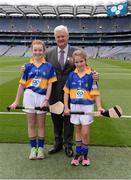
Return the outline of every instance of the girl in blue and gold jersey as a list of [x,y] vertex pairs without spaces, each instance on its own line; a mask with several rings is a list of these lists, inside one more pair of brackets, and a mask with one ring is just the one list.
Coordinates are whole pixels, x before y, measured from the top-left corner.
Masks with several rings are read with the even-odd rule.
[[[20,79],[15,101],[10,105],[11,109],[15,109],[18,105],[21,97],[24,91],[23,102],[23,106],[26,107],[39,107],[48,106],[48,101],[50,97],[53,82],[57,81],[55,72],[53,66],[45,61],[44,56],[45,49],[45,45],[42,41],[38,40],[34,40],[32,43],[32,58],[29,63],[25,65],[25,70],[21,79]],[[27,115],[28,125],[28,132],[31,148],[31,152],[29,158],[30,159],[32,160],[37,159],[43,159],[44,157],[44,149],[45,125],[45,114],[43,111],[29,110],[26,109],[25,111]],[[38,125],[38,141],[37,143],[36,136],[36,129]]]
[[[73,52],[73,61],[75,65],[76,69],[72,72],[70,73],[67,81],[64,87],[64,102],[65,108],[64,113],[65,115],[69,115],[71,110],[72,111],[76,111],[91,112],[94,110],[94,104],[96,101],[97,109],[101,111],[105,110],[101,107],[101,101],[100,94],[97,83],[93,81],[93,75],[92,70],[86,63],[87,56],[85,51],[82,49],[80,49]],[[88,147],[89,141],[90,125],[93,121],[93,120],[92,116],[86,115],[71,115],[70,121],[74,124],[76,135],[75,133],[76,145],[76,155],[72,161],[71,160],[71,165],[78,165],[81,161],[83,166],[87,166],[85,165],[90,165],[90,161],[88,157]],[[69,110],[69,106],[68,102],[70,102],[70,108]]]

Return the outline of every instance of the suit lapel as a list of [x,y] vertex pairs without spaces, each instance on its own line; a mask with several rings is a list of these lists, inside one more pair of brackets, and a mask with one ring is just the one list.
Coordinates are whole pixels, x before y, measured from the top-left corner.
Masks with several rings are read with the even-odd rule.
[[58,58],[57,47],[56,48],[55,52],[54,57],[56,61],[57,64],[58,62]]
[[58,60],[58,51],[57,46],[54,52],[55,65],[56,66],[60,69],[61,69],[61,67]]

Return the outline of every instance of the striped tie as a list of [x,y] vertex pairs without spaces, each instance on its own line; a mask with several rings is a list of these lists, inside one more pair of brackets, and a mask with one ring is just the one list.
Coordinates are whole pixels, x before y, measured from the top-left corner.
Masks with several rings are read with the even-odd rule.
[[64,65],[64,52],[65,54],[64,50],[61,49],[60,51],[59,62],[61,66],[61,69],[63,69]]

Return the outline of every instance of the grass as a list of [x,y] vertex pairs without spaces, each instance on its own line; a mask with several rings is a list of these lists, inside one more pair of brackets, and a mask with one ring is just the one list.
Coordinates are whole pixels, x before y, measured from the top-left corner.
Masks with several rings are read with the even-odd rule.
[[[131,163],[129,159],[131,155],[131,148],[126,146],[131,146],[131,119],[126,119],[126,118],[117,120],[105,118],[95,118],[95,120],[91,127],[91,137],[89,154],[91,161],[91,166],[87,167],[77,166],[79,167],[74,167],[70,166],[71,159],[66,157],[63,151],[59,152],[58,154],[50,155],[46,154],[46,159],[42,161],[28,161],[29,150],[29,146],[22,143],[28,143],[27,128],[27,124],[25,115],[13,115],[9,114],[4,115],[0,114],[0,164],[0,179],[131,179]],[[104,59],[103,60],[97,59],[89,62],[92,67],[100,73],[100,79],[99,83],[102,94],[102,99],[104,107],[107,108],[111,107],[116,104],[120,105],[126,115],[130,115],[130,111],[131,103],[130,99],[131,93],[131,62],[125,61],[116,61]],[[0,57],[0,112],[5,112],[8,105],[14,100],[19,80],[21,75],[20,72],[20,66],[29,60],[25,58],[11,57]],[[53,129],[51,117],[47,115],[46,124],[46,144],[45,149],[47,153],[50,146],[53,142]],[[111,147],[102,147],[104,146],[113,146]],[[116,147],[118,146],[125,146],[123,147]]]
[[[100,73],[100,79],[99,83],[102,95],[102,99],[103,105],[106,108],[112,107],[113,105],[118,104],[121,106],[125,115],[130,115],[130,111],[131,103],[130,99],[131,95],[131,62],[127,61],[116,60],[100,59],[90,60],[88,64]],[[111,119],[105,118],[96,118],[91,128],[91,139],[90,144],[93,145],[116,146],[131,146],[131,119],[126,119],[126,118],[118,120]],[[10,57],[0,57],[0,112],[5,112],[8,105],[14,100],[17,89],[19,79],[21,75],[20,70],[20,66],[30,60],[26,58]],[[7,142],[26,143],[28,142],[27,131],[27,125],[25,115],[0,115],[0,142]],[[46,144],[52,144],[54,139],[53,135],[53,131],[52,122],[50,116],[47,116],[46,125]]]

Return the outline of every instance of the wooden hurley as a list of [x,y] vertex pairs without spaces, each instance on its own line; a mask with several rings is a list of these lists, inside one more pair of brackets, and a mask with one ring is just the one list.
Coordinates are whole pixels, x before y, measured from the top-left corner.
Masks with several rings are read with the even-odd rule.
[[[64,109],[64,104],[60,101],[59,101],[54,104],[48,106],[50,107],[41,107],[43,108],[39,107],[23,107],[17,106],[16,109],[25,109],[34,110],[38,110],[52,113],[57,114],[62,114]],[[9,107],[7,107],[7,110],[9,111],[12,109]]]
[[84,112],[80,111],[74,112],[70,112],[70,114],[77,114],[86,115],[90,115],[96,117],[103,117],[101,116],[112,118],[120,118],[122,115],[122,110],[120,106],[119,105],[115,105],[115,106],[109,109],[104,111],[104,112],[97,111],[91,112]]

